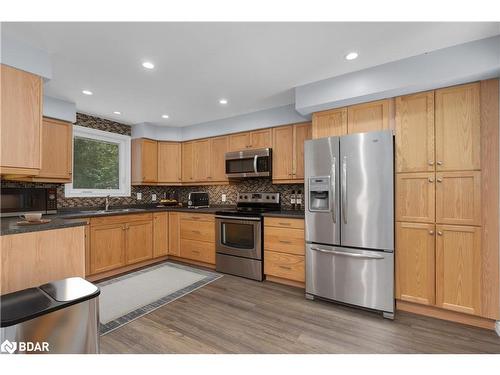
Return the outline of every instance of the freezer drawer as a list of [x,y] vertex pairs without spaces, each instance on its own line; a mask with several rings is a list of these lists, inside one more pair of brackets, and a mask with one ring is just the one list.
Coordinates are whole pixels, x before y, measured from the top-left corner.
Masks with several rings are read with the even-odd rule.
[[394,254],[380,251],[372,251],[313,244],[307,243],[306,248],[306,293],[323,298],[391,313],[394,313]]

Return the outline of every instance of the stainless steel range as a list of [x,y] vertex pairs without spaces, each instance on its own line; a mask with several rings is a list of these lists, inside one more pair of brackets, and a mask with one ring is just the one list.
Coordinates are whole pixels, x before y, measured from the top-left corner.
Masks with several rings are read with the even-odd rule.
[[237,199],[237,206],[235,210],[216,211],[216,270],[222,272],[261,281],[263,280],[263,250],[262,246],[263,228],[263,219],[262,215],[264,212],[280,210],[280,193],[256,193],[239,193]]

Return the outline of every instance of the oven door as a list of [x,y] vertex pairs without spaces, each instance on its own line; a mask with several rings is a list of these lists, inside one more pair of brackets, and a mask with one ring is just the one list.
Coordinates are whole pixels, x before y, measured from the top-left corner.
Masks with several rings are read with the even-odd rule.
[[226,216],[216,216],[216,249],[217,253],[241,257],[262,260],[262,255],[261,238],[262,234],[261,227],[261,218],[255,217],[249,217],[241,218]]

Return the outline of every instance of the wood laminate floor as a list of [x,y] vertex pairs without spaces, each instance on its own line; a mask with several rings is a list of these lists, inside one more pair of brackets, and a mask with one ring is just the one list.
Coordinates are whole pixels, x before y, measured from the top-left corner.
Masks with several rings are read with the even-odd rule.
[[500,353],[500,338],[492,331],[476,328],[402,312],[397,312],[395,321],[389,321],[376,314],[320,301],[307,301],[302,290],[269,282],[261,283],[226,275],[216,281],[152,312],[102,337],[101,353]]

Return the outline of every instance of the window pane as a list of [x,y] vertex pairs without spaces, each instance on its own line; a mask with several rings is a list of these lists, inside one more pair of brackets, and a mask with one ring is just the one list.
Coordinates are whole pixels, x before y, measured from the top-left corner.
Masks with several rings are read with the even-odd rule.
[[119,145],[115,143],[111,143],[82,137],[74,137],[74,156],[73,179],[73,188],[78,189],[119,189]]

